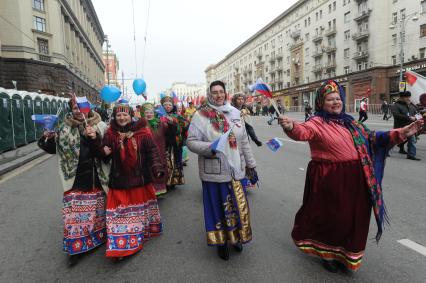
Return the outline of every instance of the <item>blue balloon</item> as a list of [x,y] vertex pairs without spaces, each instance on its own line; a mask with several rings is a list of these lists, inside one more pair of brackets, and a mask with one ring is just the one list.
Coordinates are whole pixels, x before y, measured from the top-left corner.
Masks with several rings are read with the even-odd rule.
[[133,82],[133,89],[137,95],[140,95],[145,92],[146,88],[146,82],[142,79],[135,79]]
[[121,96],[121,92],[117,87],[113,86],[108,86],[108,85],[103,87],[100,93],[101,99],[106,103],[111,103],[117,100]]

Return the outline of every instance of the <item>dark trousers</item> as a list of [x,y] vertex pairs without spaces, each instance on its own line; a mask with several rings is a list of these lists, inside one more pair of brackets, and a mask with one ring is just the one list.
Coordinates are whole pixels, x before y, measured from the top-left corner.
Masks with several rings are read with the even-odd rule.
[[256,141],[258,141],[258,139],[253,127],[247,123],[245,123],[245,125],[247,133],[251,139],[251,140]]
[[359,111],[359,120],[357,121],[361,122],[365,122],[368,118],[367,112],[365,111]]

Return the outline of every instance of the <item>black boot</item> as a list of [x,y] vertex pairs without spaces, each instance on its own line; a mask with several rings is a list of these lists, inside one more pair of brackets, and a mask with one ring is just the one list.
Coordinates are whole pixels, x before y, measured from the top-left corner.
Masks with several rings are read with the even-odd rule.
[[333,261],[326,260],[322,260],[322,264],[324,268],[328,271],[332,273],[336,273],[338,272],[338,268],[334,265]]
[[242,252],[243,251],[243,247],[241,242],[237,242],[237,243],[233,245],[234,249],[238,252]]
[[228,259],[229,261],[229,250],[227,244],[223,245],[225,246],[218,246],[217,248],[218,256],[222,259],[227,261]]
[[78,263],[80,258],[81,258],[81,254],[77,254],[73,255],[68,255],[67,263],[69,267],[73,267],[74,266]]

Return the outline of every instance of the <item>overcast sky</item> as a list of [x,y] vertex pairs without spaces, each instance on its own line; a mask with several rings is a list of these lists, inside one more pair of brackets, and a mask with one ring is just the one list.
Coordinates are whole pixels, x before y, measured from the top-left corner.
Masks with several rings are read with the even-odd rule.
[[[143,76],[147,84],[147,91],[151,98],[158,96],[159,92],[168,88],[176,81],[184,81],[190,83],[205,83],[204,71],[208,65],[218,62],[239,45],[266,25],[298,0],[264,0],[260,1],[244,0],[151,0],[150,3],[145,61],[143,63],[145,29],[148,16],[148,0],[134,0],[135,16],[138,78]],[[135,48],[133,37],[133,27],[132,0],[92,0],[104,32],[109,37],[111,47],[118,55],[120,66],[120,76],[124,70],[124,77],[132,79],[136,77]],[[133,92],[130,80],[128,86],[128,93]]]

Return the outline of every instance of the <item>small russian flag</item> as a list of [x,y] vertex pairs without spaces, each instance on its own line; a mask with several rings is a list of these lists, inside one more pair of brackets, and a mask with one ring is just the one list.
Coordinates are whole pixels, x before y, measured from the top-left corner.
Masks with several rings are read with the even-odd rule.
[[272,139],[271,139],[266,143],[269,149],[273,151],[273,152],[277,152],[283,145],[283,143],[278,139],[280,138],[274,138]]
[[210,146],[211,150],[214,151],[224,152],[225,146],[226,146],[228,141],[228,137],[231,131],[231,129],[229,129],[229,130],[220,136],[219,138],[212,142],[212,143]]
[[171,94],[172,94],[172,96],[174,105],[175,103],[176,105],[179,101],[179,98],[173,90]]
[[76,101],[79,109],[80,111],[81,112],[86,114],[90,112],[90,104],[86,97],[84,96],[82,97],[76,97]]
[[254,89],[257,93],[258,92],[264,96],[269,97],[267,98],[272,98],[272,93],[270,87],[260,79],[258,79],[254,87]]
[[35,114],[37,115],[32,115],[31,118],[35,123],[40,125],[44,127],[42,128],[45,129],[49,131],[53,131],[55,125],[58,119],[58,117],[57,115],[45,114]]
[[153,111],[159,116],[157,117],[162,117],[167,116],[167,112],[166,111],[162,105],[160,105]]

